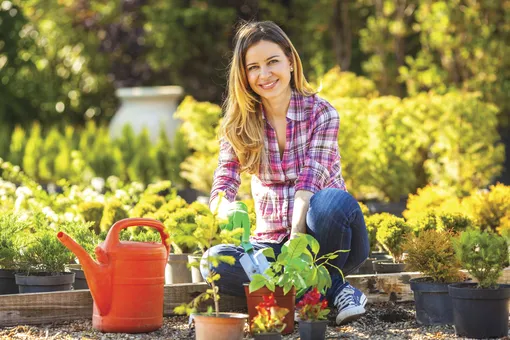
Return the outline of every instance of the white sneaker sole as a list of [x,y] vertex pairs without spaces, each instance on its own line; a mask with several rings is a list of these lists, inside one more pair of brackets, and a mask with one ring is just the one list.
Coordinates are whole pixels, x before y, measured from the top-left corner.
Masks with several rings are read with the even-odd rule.
[[362,306],[356,306],[343,311],[342,311],[337,315],[336,319],[336,323],[337,325],[341,325],[355,320],[359,318],[366,312],[364,307]]

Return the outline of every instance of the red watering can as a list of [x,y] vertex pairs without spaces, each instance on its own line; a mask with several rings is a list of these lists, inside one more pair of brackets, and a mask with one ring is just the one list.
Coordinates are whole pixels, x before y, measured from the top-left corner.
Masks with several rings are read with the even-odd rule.
[[[92,259],[86,251],[66,234],[62,231],[57,234],[58,239],[78,257],[83,269],[94,301],[93,308],[93,327],[103,332],[115,332],[132,333],[149,332],[159,329],[163,323],[163,312],[165,269],[169,253],[168,236],[162,223],[156,220],[143,218],[128,218],[115,223],[110,230],[105,241],[95,248],[97,262]],[[131,226],[146,226],[158,229],[163,243],[145,242],[119,241],[119,234],[121,230]]]

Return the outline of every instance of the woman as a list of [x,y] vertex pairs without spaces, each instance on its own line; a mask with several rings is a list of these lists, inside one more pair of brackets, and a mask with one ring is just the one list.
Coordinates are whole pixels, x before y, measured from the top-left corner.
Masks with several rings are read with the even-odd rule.
[[[358,268],[368,256],[369,242],[363,216],[357,202],[346,190],[341,171],[338,143],[339,114],[326,100],[320,98],[306,81],[299,56],[288,37],[275,23],[267,22],[248,22],[238,29],[235,39],[235,47],[230,69],[224,121],[221,129],[220,152],[218,166],[215,171],[210,199],[210,208],[213,212],[217,207],[221,217],[229,217],[240,183],[240,173],[246,171],[252,175],[252,193],[255,204],[257,223],[255,233],[251,240],[255,250],[271,246],[278,255],[284,242],[298,233],[309,233],[320,242],[321,253],[328,253],[340,249],[350,249],[349,253],[342,253],[333,263],[348,274]],[[332,271],[332,286],[326,294],[330,306],[336,307],[338,311],[336,322],[341,324],[359,317],[365,312],[366,296]],[[236,265],[221,264],[213,269],[221,275],[218,285],[222,293],[244,296],[243,282],[250,282],[238,260],[244,253],[243,248],[230,245],[219,245],[211,248],[205,255],[230,255],[236,257]],[[226,196],[220,201],[218,195],[222,190]],[[207,276],[207,267],[201,273]]]

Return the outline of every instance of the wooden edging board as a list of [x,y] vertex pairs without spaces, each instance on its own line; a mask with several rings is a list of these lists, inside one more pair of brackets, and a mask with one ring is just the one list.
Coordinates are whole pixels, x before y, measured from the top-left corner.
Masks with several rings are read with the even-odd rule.
[[[60,292],[0,295],[0,327],[22,325],[40,324],[80,319],[92,317],[92,298],[89,290],[77,290]],[[403,272],[392,274],[352,275],[347,278],[350,283],[365,293],[370,303],[389,301],[413,301],[413,295],[408,283],[411,278],[420,276],[419,272]],[[176,306],[189,301],[198,294],[205,291],[207,287],[206,283],[173,284],[165,286],[164,303],[164,316],[173,315],[173,310]],[[236,297],[221,295],[220,308],[224,311],[231,311],[246,309],[246,299],[242,297]],[[510,283],[510,268],[506,268],[499,283]]]

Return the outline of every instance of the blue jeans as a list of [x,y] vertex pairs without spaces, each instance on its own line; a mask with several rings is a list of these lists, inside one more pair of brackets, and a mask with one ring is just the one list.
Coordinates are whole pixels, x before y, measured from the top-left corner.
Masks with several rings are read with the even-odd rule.
[[[345,276],[351,273],[361,266],[368,256],[369,252],[369,242],[366,227],[362,213],[358,203],[349,193],[335,188],[326,188],[316,193],[311,197],[306,219],[306,232],[318,240],[320,247],[320,256],[341,249],[350,249],[349,252],[342,253],[330,263],[342,269]],[[233,256],[236,260],[235,264],[231,266],[223,263],[214,269],[220,276],[217,285],[223,294],[238,296],[245,296],[243,284],[250,281],[238,260],[245,254],[243,247],[226,244],[222,244],[213,247],[204,254],[204,259],[210,255],[226,255]],[[334,298],[343,287],[344,282],[336,269],[330,268],[332,276],[332,286],[328,291],[326,296],[332,306]],[[273,247],[276,257],[281,251],[284,240],[281,244],[253,242],[254,251],[268,247]],[[201,272],[205,278],[208,273],[208,267],[202,267]]]

